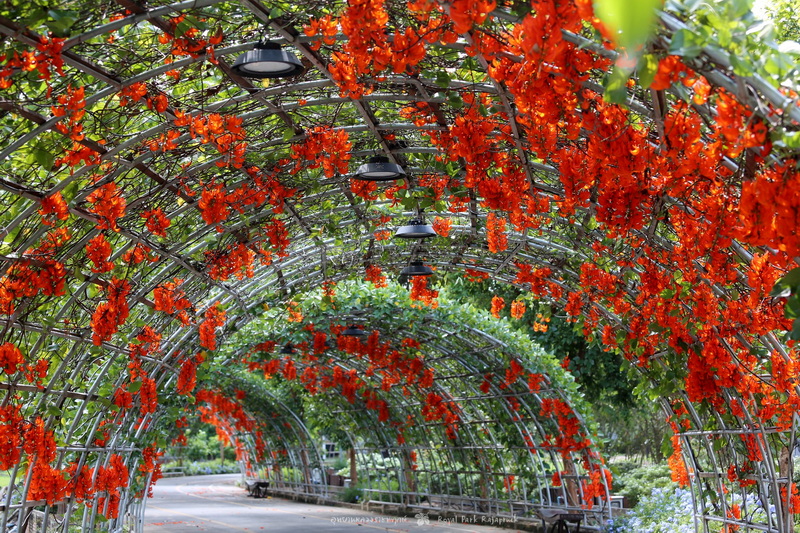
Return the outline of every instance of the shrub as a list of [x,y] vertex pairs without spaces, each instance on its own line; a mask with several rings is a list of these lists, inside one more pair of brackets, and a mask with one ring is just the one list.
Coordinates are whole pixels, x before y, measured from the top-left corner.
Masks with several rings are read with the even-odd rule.
[[625,496],[628,500],[629,506],[634,506],[639,502],[642,497],[650,494],[657,489],[672,489],[677,488],[677,485],[671,481],[671,474],[668,465],[649,465],[630,469],[623,473],[615,477],[613,482],[614,492]]
[[604,529],[604,533],[695,533],[691,491],[678,488],[656,488],[652,494],[643,496],[635,508],[627,514],[616,518],[608,523]]
[[352,503],[357,503],[363,499],[363,490],[356,486],[346,487],[340,494],[339,497],[343,502]]

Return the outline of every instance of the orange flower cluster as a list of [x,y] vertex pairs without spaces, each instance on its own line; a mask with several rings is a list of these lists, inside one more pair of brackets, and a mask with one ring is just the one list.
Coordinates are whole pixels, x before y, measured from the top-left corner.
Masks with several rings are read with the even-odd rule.
[[433,392],[429,392],[421,411],[424,419],[427,421],[435,421],[440,420],[445,426],[445,432],[448,438],[452,440],[457,438],[460,419],[457,405],[453,402],[444,400],[442,396]]
[[[353,194],[366,200],[371,201],[378,198],[378,187],[376,182],[355,179],[351,179],[349,184],[350,190]],[[383,240],[382,238],[377,240]]]
[[166,230],[171,224],[170,220],[159,207],[155,209],[149,210],[141,214],[141,218],[146,219],[146,226],[148,230],[155,235],[166,238]]
[[141,385],[138,392],[140,401],[140,414],[145,415],[149,413],[155,413],[158,403],[157,387],[155,380],[147,376],[141,376]]
[[594,504],[596,498],[605,498],[607,491],[606,486],[610,490],[612,483],[612,474],[609,469],[592,464],[589,473],[589,480],[582,480],[581,484],[585,507],[591,509]]
[[386,276],[382,274],[382,269],[377,264],[372,264],[366,267],[366,273],[365,280],[371,282],[375,288],[380,288],[388,286],[388,282]]
[[510,313],[511,317],[517,320],[522,319],[526,311],[526,306],[524,302],[520,300],[514,300],[511,305],[510,309]]
[[464,277],[469,281],[475,283],[481,282],[490,278],[489,272],[481,271],[470,268],[465,268],[464,273]]
[[491,304],[491,312],[492,316],[498,319],[500,318],[500,313],[505,307],[505,300],[501,297],[495,295],[492,297]]
[[303,31],[307,37],[313,37],[322,34],[321,39],[314,40],[310,46],[313,50],[318,50],[322,43],[328,45],[332,45],[336,42],[335,38],[338,32],[338,24],[329,13],[320,19],[311,18],[308,24],[303,27]]
[[25,378],[29,383],[34,384],[40,389],[44,389],[43,380],[47,377],[50,365],[49,361],[45,359],[38,359],[35,364],[31,364],[25,365],[24,370]]
[[132,394],[125,389],[120,387],[116,389],[113,397],[113,402],[118,408],[123,409],[130,409],[133,405],[133,398]]
[[46,225],[51,226],[55,224],[55,219],[60,220],[66,220],[69,216],[69,209],[60,191],[54,193],[41,199],[41,206],[38,212],[42,218],[42,223]]
[[287,321],[294,323],[299,323],[303,321],[303,315],[298,302],[292,301],[287,304],[287,312],[288,314]]
[[116,221],[123,216],[124,216],[127,204],[121,190],[117,186],[115,182],[110,182],[96,189],[90,194],[86,198],[89,203],[93,204],[89,210],[98,216],[97,228],[101,230],[108,229],[118,232],[119,228]]
[[203,189],[200,200],[197,207],[200,209],[202,218],[207,225],[212,225],[217,224],[226,220],[230,212],[227,194],[221,184],[216,184]]
[[[427,5],[413,4],[408,7],[418,12],[414,15],[422,25],[418,28],[411,27],[395,28],[392,37],[388,26],[389,18],[383,2],[379,0],[357,0],[350,3],[337,21],[347,39],[342,46],[342,52],[336,51],[332,54],[331,75],[339,87],[341,96],[358,99],[372,91],[358,80],[362,77],[376,77],[389,68],[395,73],[414,72],[418,64],[426,56],[425,43],[446,42],[453,43],[458,36],[451,31],[447,23],[449,19],[438,10],[433,10],[433,14],[439,15],[435,19],[431,17],[432,11]],[[316,35],[321,30],[330,32],[334,30],[336,22],[330,18],[312,22],[305,30],[309,35]]]
[[551,435],[546,435],[545,441],[541,446],[548,447],[554,447],[561,453],[563,457],[567,457],[569,453],[582,450],[590,446],[591,442],[586,435],[582,433],[580,422],[571,408],[564,400],[557,398],[546,398],[542,400],[540,416],[545,417],[556,417],[558,428],[558,434],[553,443]]
[[219,301],[212,306],[208,308],[204,315],[205,319],[200,325],[198,329],[200,341],[200,345],[212,351],[216,349],[216,328],[224,326],[225,322],[226,314],[225,310],[220,308]]
[[100,233],[89,241],[86,246],[86,253],[87,257],[93,264],[91,270],[95,273],[102,273],[110,271],[114,269],[114,263],[108,260],[112,253],[112,248],[106,239],[104,233]]
[[148,486],[148,497],[153,497],[152,489],[156,482],[163,477],[161,469],[161,465],[159,462],[159,458],[163,455],[163,451],[159,451],[153,446],[145,447],[142,451],[142,462],[139,467],[139,471],[145,475],[150,475],[150,478]]
[[460,35],[471,31],[474,25],[480,25],[489,17],[491,12],[496,8],[496,2],[493,0],[454,0],[451,6],[450,16],[453,22],[453,30]]
[[128,486],[129,480],[129,472],[122,457],[116,454],[112,454],[109,458],[108,467],[101,466],[97,468],[95,487],[96,493],[105,492],[106,496],[99,498],[98,503],[99,512],[105,517],[110,519],[118,517],[120,498],[120,489]]
[[437,299],[439,295],[439,291],[428,288],[428,277],[424,276],[413,276],[411,279],[411,289],[409,293],[410,299],[414,302],[419,302],[423,305],[435,310],[438,306],[438,302]]
[[448,237],[450,233],[452,224],[452,220],[448,218],[443,218],[437,216],[431,224],[435,232],[441,237]]
[[486,224],[487,222],[487,240],[488,248],[491,253],[498,253],[507,249],[507,236],[505,232],[506,228],[506,219],[502,217],[499,217],[492,212],[487,215]]
[[177,313],[176,318],[184,325],[188,325],[191,319],[187,310],[193,310],[193,305],[185,296],[185,292],[179,288],[184,280],[176,278],[171,282],[163,282],[153,289],[153,297],[156,311],[161,311],[171,315]]
[[126,106],[131,102],[138,102],[146,98],[148,94],[147,88],[144,82],[137,82],[121,89],[119,96],[121,106]]
[[61,120],[55,124],[56,129],[74,141],[80,141],[84,139],[83,128],[81,121],[85,113],[85,103],[84,86],[74,90],[72,86],[68,86],[65,94],[59,95],[57,99],[58,105],[50,107],[55,117],[65,117],[66,120]]
[[675,434],[672,438],[672,444],[673,452],[668,459],[668,463],[671,473],[671,479],[681,487],[685,487],[689,486],[689,474],[682,456],[682,447],[680,437]]
[[[172,18],[168,22],[170,28],[169,32],[161,34],[158,39],[161,44],[171,44],[170,54],[175,57],[182,57],[186,56],[196,58],[207,55],[209,62],[216,63],[214,55],[215,46],[222,42],[224,35],[220,29],[206,38],[200,38],[201,30],[195,27],[183,28],[188,23],[185,13]],[[178,25],[181,25],[180,37],[176,36]],[[172,58],[168,57],[165,63],[170,63]]]
[[47,296],[59,296],[64,294],[66,271],[63,264],[55,259],[57,251],[70,239],[69,231],[65,228],[59,228],[48,233],[36,247],[26,251],[23,258],[13,263],[6,275],[0,278],[0,314],[13,314],[15,307],[14,301],[21,298],[32,298],[40,294]]
[[7,374],[13,374],[17,372],[18,368],[23,366],[25,362],[25,358],[17,346],[10,342],[0,345],[0,368]]
[[237,279],[250,278],[254,276],[254,267],[255,253],[242,243],[228,245],[225,250],[207,250],[204,253],[208,267],[208,274],[212,279],[222,281],[228,280],[231,276],[235,276]]
[[307,131],[305,140],[301,143],[292,145],[292,153],[291,158],[296,162],[290,173],[295,174],[304,169],[315,169],[321,167],[326,177],[331,178],[337,173],[342,174],[347,174],[349,170],[350,151],[352,147],[347,131],[326,126],[317,126]]
[[183,395],[188,395],[192,393],[196,386],[196,372],[197,364],[195,358],[191,357],[192,358],[187,358],[182,361],[176,385],[176,393]]
[[144,261],[155,262],[159,260],[159,256],[151,253],[152,249],[141,243],[136,243],[134,246],[124,253],[122,257],[123,261],[131,265],[135,265]]
[[506,389],[510,387],[517,382],[520,377],[525,373],[525,368],[515,359],[511,359],[508,367],[505,372],[505,377],[504,381],[500,386],[501,389]]
[[288,256],[287,250],[290,243],[287,226],[283,220],[277,218],[273,218],[264,224],[264,230],[272,248],[277,255],[282,258]]
[[93,344],[98,346],[113,336],[121,325],[127,320],[129,313],[127,297],[131,289],[129,281],[113,277],[104,290],[107,301],[100,304],[92,315],[91,326],[93,332],[92,339]]
[[242,126],[243,121],[240,117],[232,115],[209,114],[208,116],[197,116],[193,118],[176,119],[176,125],[184,125],[188,123],[191,136],[200,140],[201,144],[211,144],[223,156],[222,160],[216,162],[216,166],[221,167],[232,166],[239,169],[243,166],[247,143],[245,139],[245,132]]
[[18,464],[21,456],[21,449],[23,430],[23,419],[20,413],[20,406],[9,403],[0,407],[0,470],[7,470]]
[[[0,62],[6,62],[0,66],[0,90],[9,89],[13,83],[11,78],[17,68],[26,73],[37,69],[39,79],[50,80],[53,69],[57,72],[59,76],[63,76],[63,62],[62,53],[64,38],[39,36],[40,41],[36,46],[36,52],[29,50],[23,51],[21,55],[15,51],[10,59],[4,54],[0,55]],[[48,84],[48,98],[50,89]]]

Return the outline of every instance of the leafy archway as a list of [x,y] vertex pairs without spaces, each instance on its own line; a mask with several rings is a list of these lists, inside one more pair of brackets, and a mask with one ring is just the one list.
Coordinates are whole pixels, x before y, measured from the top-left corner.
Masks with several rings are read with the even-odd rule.
[[[676,469],[695,490],[698,521],[705,530],[726,524],[789,532],[798,500],[787,457],[793,449],[797,399],[795,347],[775,334],[789,327],[782,301],[768,292],[797,256],[797,93],[779,83],[793,77],[797,57],[747,30],[747,5],[669,4],[631,79],[587,1],[409,3],[351,2],[343,5],[204,1],[148,3],[73,1],[57,10],[12,1],[0,15],[0,81],[3,248],[0,299],[2,322],[4,466],[12,470],[1,526],[21,520],[34,505],[89,502],[88,525],[101,513],[112,520],[148,482],[166,413],[187,403],[171,383],[182,368],[211,369],[203,355],[264,310],[294,301],[296,295],[352,276],[376,282],[416,257],[436,267],[519,284],[541,298],[561,301],[589,335],[624,353],[649,378],[672,411]],[[296,78],[258,85],[232,71],[233,58],[267,35],[301,55],[305,71]],[[379,152],[410,171],[408,179],[385,186],[350,179],[350,167]],[[389,239],[393,225],[423,213],[442,236],[424,245],[402,245]],[[431,302],[436,288],[417,277],[411,297]]]

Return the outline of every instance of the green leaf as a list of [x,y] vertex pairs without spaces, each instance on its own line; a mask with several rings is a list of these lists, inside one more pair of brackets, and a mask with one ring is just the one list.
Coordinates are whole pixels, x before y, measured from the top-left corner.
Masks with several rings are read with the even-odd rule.
[[631,73],[631,69],[620,68],[619,66],[615,66],[612,71],[605,76],[603,80],[603,85],[605,89],[604,95],[604,99],[609,102],[619,104],[624,104],[627,99],[627,81]]
[[647,90],[650,87],[658,70],[658,66],[659,62],[657,57],[652,54],[643,54],[638,63],[637,70],[639,85]]
[[131,394],[138,392],[141,387],[142,383],[142,381],[138,380],[133,382],[128,386],[128,392],[133,393]]
[[673,35],[669,49],[669,53],[687,58],[696,58],[702,51],[705,43],[702,37],[688,29],[680,29]]
[[47,150],[44,149],[39,146],[33,149],[33,156],[36,162],[40,164],[45,170],[51,170],[55,159],[55,156]]
[[661,6],[662,0],[639,0],[635,1],[623,0],[594,0],[595,13],[598,17],[615,35],[617,44],[634,53],[647,41],[651,34],[656,19],[657,11]]
[[797,341],[798,340],[800,340],[800,319],[795,319],[793,323],[792,331],[788,333],[788,335],[789,339]]
[[47,414],[54,417],[60,417],[63,415],[63,411],[59,408],[53,405],[51,405],[47,407]]
[[449,87],[451,81],[450,77],[446,71],[441,70],[437,74],[435,80],[436,85],[440,87],[445,88]]
[[729,53],[729,59],[733,68],[735,74],[739,76],[750,76],[754,73],[754,69],[748,60],[748,57],[743,57],[739,54],[734,52]]
[[56,37],[69,37],[71,27],[77,22],[79,15],[77,12],[65,10],[58,10],[52,9],[47,12],[52,20],[46,21],[45,24]]
[[457,109],[461,109],[464,104],[463,99],[456,93],[451,93],[448,97],[448,103],[452,108]]
[[791,270],[784,276],[778,280],[772,290],[771,295],[772,297],[780,296],[784,289],[785,288],[791,288],[793,293],[796,287],[800,286],[800,267]]

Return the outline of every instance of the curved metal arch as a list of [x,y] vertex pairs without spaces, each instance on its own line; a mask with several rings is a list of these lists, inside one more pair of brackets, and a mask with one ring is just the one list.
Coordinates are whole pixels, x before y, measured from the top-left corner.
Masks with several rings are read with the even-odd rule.
[[[509,263],[494,259],[494,257],[488,258],[478,252],[477,246],[473,258],[483,264],[493,264],[493,271],[497,273],[498,279],[509,280],[513,277],[507,273],[501,272],[504,267]],[[767,85],[761,80],[754,79],[744,81],[757,87],[760,85],[764,87],[763,91],[773,103],[777,102],[784,103],[788,100],[776,91]],[[291,283],[290,287],[294,289],[299,289],[320,282],[317,278],[313,278],[311,283],[303,283],[302,276],[302,270],[298,269],[291,271],[295,273],[289,275],[294,277],[290,279]],[[120,27],[137,22],[143,20],[151,20],[156,21],[157,17],[164,13],[163,8],[155,8],[159,10],[157,15],[154,11],[143,15],[139,14],[133,16],[125,22],[120,23]],[[213,296],[208,300],[213,301],[219,300],[228,303],[232,303],[233,296],[229,293],[226,293],[224,286],[218,286],[210,290],[210,292]],[[734,82],[726,75],[716,72],[709,72],[710,79],[716,80],[719,84],[728,86],[729,87],[735,87]],[[21,192],[21,189],[15,189],[12,185],[14,184],[5,184],[7,190],[11,190],[15,191],[14,194],[20,194],[24,197],[30,200],[36,200],[36,192],[29,189]],[[33,215],[35,208],[35,204],[27,207],[24,211],[26,217],[16,217],[20,224],[24,221],[27,222],[31,218],[27,215]],[[148,73],[146,78],[138,78],[141,79],[152,79],[156,76],[166,71],[169,67],[167,65],[153,70]],[[49,332],[54,335],[61,335],[65,337],[69,337],[69,332],[64,333],[57,331],[55,331],[42,322],[41,328],[42,332],[46,333]],[[182,337],[190,342],[193,334],[191,330],[185,330],[181,333],[180,330],[175,330],[176,337]],[[180,60],[187,62],[183,63],[179,61],[172,65],[181,68],[196,63],[202,60],[193,58],[190,60]],[[178,4],[175,4],[176,9],[195,8],[205,6],[205,2],[201,4],[192,4],[190,7],[186,2]],[[34,341],[34,350],[40,349],[40,348],[44,343],[43,339],[43,335]],[[514,256],[519,257],[525,255],[525,250],[520,250],[507,254],[508,259]],[[203,278],[202,275],[197,275],[194,282],[199,289],[199,286],[203,281],[208,282],[208,280]],[[667,15],[665,15],[664,18],[668,25],[672,24],[675,28],[679,27],[676,22]],[[255,7],[254,12],[260,12],[263,16],[266,12],[259,8],[260,4],[250,3],[247,5]],[[35,238],[29,236],[29,242],[35,242],[42,233],[40,229],[38,232],[34,232]],[[18,322],[14,326],[16,332],[22,331],[25,327],[25,325]],[[297,41],[296,36],[289,33],[286,37],[288,41],[294,42]],[[695,416],[698,427],[702,427],[701,423],[703,419],[699,414]],[[572,280],[577,279],[577,272],[573,271],[567,272]],[[82,176],[88,172],[84,169],[80,169],[76,173],[78,176]],[[103,77],[108,78],[103,72],[97,71],[95,72],[99,72],[98,80],[102,80]],[[566,38],[574,40],[580,40],[580,36],[573,36],[567,35]],[[91,36],[87,35],[85,40],[89,40],[100,35],[95,33]],[[23,42],[31,43],[30,36],[24,36]],[[610,57],[612,54],[609,52],[603,52],[599,49],[595,52],[601,52]],[[774,338],[768,340],[768,342],[774,346],[776,343]],[[325,261],[323,258],[320,262],[321,266],[325,266]],[[81,41],[75,41],[70,45],[78,45]],[[110,80],[112,87],[117,87],[114,84],[115,80]],[[797,114],[797,110],[792,109],[789,113]],[[322,279],[326,279],[327,273],[322,273]],[[773,485],[772,491],[777,491],[777,485]],[[106,93],[110,95],[116,88],[112,89],[105,89],[112,92]],[[241,307],[241,311],[244,315],[246,307]],[[95,99],[89,101],[93,103],[100,100]],[[68,312],[66,307],[62,312],[66,314]],[[541,259],[531,258],[535,261],[541,261]],[[142,306],[137,306],[137,313]],[[71,302],[78,301],[74,297]],[[184,265],[181,265],[181,268],[188,268]],[[277,285],[279,284],[276,280],[273,284]],[[95,93],[94,97],[96,98],[99,93]],[[87,222],[92,222],[91,219],[87,219]],[[55,123],[50,123],[50,128]],[[142,17],[137,21],[136,17]],[[84,70],[88,68],[84,64]],[[202,294],[202,291],[198,291],[198,294]],[[157,372],[154,366],[153,372]],[[36,125],[36,120],[35,122],[30,125]],[[132,83],[131,79],[126,81]],[[379,133],[378,138],[382,139]],[[173,265],[180,265],[177,262]],[[355,252],[353,252],[353,257],[355,257]],[[565,287],[569,285],[564,283]],[[165,272],[170,269],[166,268]],[[114,347],[115,350],[120,348]],[[243,47],[246,45],[238,45]],[[98,81],[98,85],[102,82]],[[421,84],[420,87],[425,88]],[[323,250],[321,252],[328,253]],[[443,264],[451,264],[445,262]],[[75,338],[74,336],[69,338]],[[541,251],[542,247],[539,248]]]
[[[439,365],[436,361],[449,362],[457,362],[456,366],[465,368],[475,376],[481,377],[482,373],[475,370],[472,366],[458,354],[473,342],[457,334],[449,335],[443,335],[437,334],[438,329],[426,334],[419,338],[423,343],[427,358],[434,364]],[[479,354],[483,357],[489,356],[496,349],[511,349],[501,341],[488,335],[484,332],[473,328],[468,328],[468,331],[479,339],[485,339],[479,344],[484,345],[488,339],[492,348],[487,350],[487,346],[482,346],[479,351],[471,350],[472,353]],[[478,391],[475,385],[471,385],[466,392],[467,396],[463,397],[446,393],[447,397],[459,403],[462,409],[467,410],[463,413],[469,417],[470,405],[477,400],[485,395]],[[341,358],[337,356],[335,350],[325,356],[330,360],[334,360],[334,364],[342,365],[346,368],[359,367],[368,363],[351,357]],[[550,461],[554,464],[559,464],[559,460],[552,448],[527,446],[527,454],[537,454],[541,452],[550,454]],[[454,369],[456,373],[449,377],[445,375],[438,376],[436,380],[443,380],[449,383],[455,378],[454,384],[468,385],[469,381],[464,379],[463,372]],[[394,396],[401,401],[391,400],[390,406],[405,405],[418,407],[422,404],[418,401],[409,403],[405,398],[405,394],[397,392]],[[491,434],[495,433],[485,425],[479,413],[477,418],[473,421],[462,419],[464,426],[469,429],[474,423],[478,423]],[[513,416],[503,402],[506,395],[494,393],[491,398],[500,402],[501,410],[505,411],[509,418],[513,420]],[[395,333],[384,332],[383,338],[395,338],[395,343],[399,338],[414,333],[399,330]],[[536,422],[536,417],[533,410],[529,408],[530,417],[538,429],[540,436],[544,437],[544,430]],[[490,441],[496,442],[486,450],[502,449],[495,437],[490,437]],[[426,322],[426,326],[431,325],[435,327],[447,326],[447,323],[439,324],[437,320],[433,322]],[[440,352],[442,356],[430,358],[430,348]],[[560,394],[558,388],[550,388],[542,391],[542,393],[549,391],[557,396]],[[301,367],[316,364],[312,362],[295,361]],[[539,479],[549,479],[549,475],[543,473],[541,467],[535,469],[542,472]],[[362,411],[357,407],[343,411],[355,413]],[[496,502],[489,506],[495,511],[501,511]],[[421,422],[417,427],[429,427],[430,423]],[[470,440],[478,445],[479,440],[473,435]],[[516,396],[524,399],[529,393],[516,394]],[[502,359],[496,359],[489,365],[502,363]],[[522,437],[522,430],[514,425],[514,426]],[[458,490],[462,496],[466,496],[462,488]],[[495,496],[486,501],[495,501],[498,496]],[[407,429],[406,435],[410,439],[410,434]],[[510,472],[507,468],[503,467],[504,472]],[[505,460],[500,457],[501,466]],[[471,345],[476,348],[480,346],[477,344]],[[392,388],[387,393],[391,395]],[[362,375],[365,369],[362,367]],[[480,497],[482,501],[486,497]],[[390,445],[389,441],[384,443]],[[540,487],[539,492],[543,492]]]

